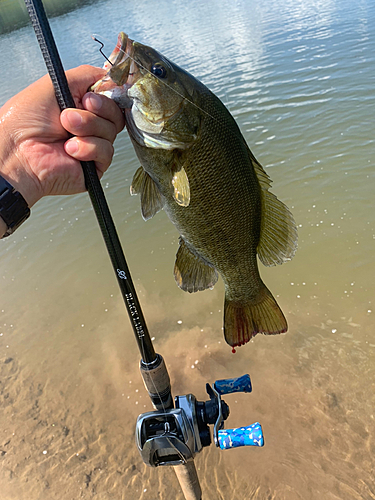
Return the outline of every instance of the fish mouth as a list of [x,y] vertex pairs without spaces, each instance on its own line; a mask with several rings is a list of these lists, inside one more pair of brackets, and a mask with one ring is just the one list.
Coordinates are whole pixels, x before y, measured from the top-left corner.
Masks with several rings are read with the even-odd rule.
[[120,32],[118,36],[118,40],[115,48],[111,54],[108,61],[104,64],[103,69],[109,69],[108,73],[91,87],[90,91],[106,95],[111,98],[120,93],[119,87],[121,87],[121,94],[124,96],[132,85],[139,79],[140,75],[139,69],[134,60],[134,41],[129,38],[124,32]]

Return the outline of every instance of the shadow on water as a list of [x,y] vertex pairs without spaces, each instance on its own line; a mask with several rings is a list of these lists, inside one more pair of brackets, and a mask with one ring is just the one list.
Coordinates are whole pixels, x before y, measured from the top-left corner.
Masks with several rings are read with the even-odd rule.
[[[31,23],[29,17],[24,0],[0,0],[0,35],[1,35],[21,28]],[[44,0],[43,3],[48,17],[54,17],[62,15],[89,4],[94,3],[98,3],[94,0]]]

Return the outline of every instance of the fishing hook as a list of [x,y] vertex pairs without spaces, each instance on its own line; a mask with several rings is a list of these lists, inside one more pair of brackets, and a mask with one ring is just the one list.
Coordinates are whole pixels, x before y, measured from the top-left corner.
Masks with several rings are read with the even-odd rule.
[[101,46],[99,50],[99,51],[106,60],[113,66],[113,64],[109,59],[104,53],[103,51],[104,43],[99,40],[96,36],[92,35],[92,39],[102,45]]

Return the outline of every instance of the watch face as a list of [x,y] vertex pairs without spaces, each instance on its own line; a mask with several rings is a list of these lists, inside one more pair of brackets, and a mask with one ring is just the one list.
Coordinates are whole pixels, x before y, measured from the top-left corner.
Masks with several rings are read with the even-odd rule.
[[14,190],[13,186],[0,176],[0,215],[8,227],[8,228],[4,236],[8,236],[14,232],[30,215],[30,210],[23,196],[19,192]]

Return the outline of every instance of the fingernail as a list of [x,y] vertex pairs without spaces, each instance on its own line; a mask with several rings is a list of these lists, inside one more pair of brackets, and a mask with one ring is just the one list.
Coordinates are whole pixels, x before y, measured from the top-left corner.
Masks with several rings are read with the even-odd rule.
[[93,110],[94,111],[95,111],[99,110],[102,106],[103,102],[100,96],[96,94],[92,93],[91,92],[88,98],[88,99]]
[[82,122],[82,118],[80,114],[76,111],[69,111],[67,114],[67,118],[70,124],[73,128],[78,128],[81,126]]
[[78,142],[77,140],[73,138],[65,143],[65,150],[69,155],[73,155],[78,152],[79,147]]

